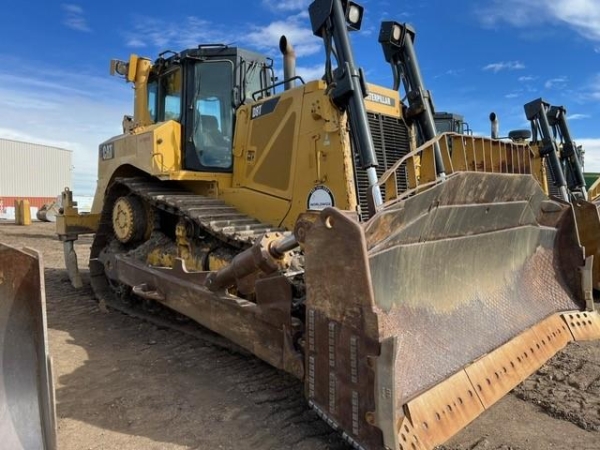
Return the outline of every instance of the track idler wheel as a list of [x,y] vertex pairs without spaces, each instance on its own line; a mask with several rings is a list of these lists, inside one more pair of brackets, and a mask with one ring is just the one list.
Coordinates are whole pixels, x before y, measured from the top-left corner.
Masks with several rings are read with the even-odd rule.
[[138,197],[130,196],[122,196],[117,199],[113,207],[112,216],[112,221],[115,237],[122,243],[126,244],[142,240],[149,235],[148,230],[150,226],[149,215],[143,203]]

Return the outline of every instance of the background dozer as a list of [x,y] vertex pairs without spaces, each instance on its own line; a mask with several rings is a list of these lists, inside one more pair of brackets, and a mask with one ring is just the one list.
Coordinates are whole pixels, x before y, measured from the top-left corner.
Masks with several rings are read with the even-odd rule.
[[[451,171],[460,170],[497,173],[529,173],[536,179],[546,194],[573,204],[580,242],[588,256],[593,256],[598,263],[600,259],[600,217],[596,205],[590,201],[583,171],[582,149],[573,141],[567,120],[566,109],[562,106],[554,106],[540,98],[524,105],[525,114],[531,125],[531,130],[515,130],[508,133],[509,142],[499,140],[498,118],[494,112],[489,115],[492,126],[491,139],[473,136],[462,116],[456,114],[435,112],[431,93],[425,89],[414,49],[415,30],[408,26],[388,21],[382,28],[381,42],[386,60],[391,64],[395,91],[403,82],[409,106],[406,116],[412,115],[420,129],[421,144],[426,140],[434,152],[439,152],[439,146],[443,147],[443,152],[451,155]],[[392,25],[398,28],[400,39],[397,47],[390,46],[384,36]],[[600,263],[592,267],[588,265],[593,281],[593,286],[596,291],[600,290]],[[412,185],[425,184],[435,179],[434,172],[422,174],[418,172]],[[593,198],[597,189],[595,185],[590,191]],[[386,180],[393,181],[393,177],[386,176]]]
[[29,249],[19,250],[0,243],[0,445],[3,449],[20,450],[56,450],[56,428],[53,384],[47,337],[44,280],[41,258],[35,251]]
[[546,168],[548,189],[549,193],[567,202],[571,202],[575,213],[580,239],[588,255],[593,255],[596,263],[593,268],[593,286],[596,291],[600,290],[600,216],[596,205],[590,201],[583,171],[583,156],[582,149],[578,147],[573,139],[568,125],[566,109],[562,106],[554,106],[540,98],[530,102],[524,106],[526,117],[531,122],[532,138],[530,144],[543,160]]
[[[279,44],[285,56],[285,80],[274,84],[273,70],[266,57],[235,47],[214,44],[163,55],[153,62],[137,56],[111,63],[111,71],[135,85],[134,116],[124,120],[123,134],[100,144],[98,186],[91,215],[80,215],[67,192],[57,224],[71,278],[78,282],[72,243],[80,233],[95,232],[90,259],[90,280],[98,300],[120,310],[186,316],[235,342],[267,362],[303,380],[308,404],[356,449],[428,449],[448,439],[574,339],[592,339],[600,336],[600,319],[585,296],[592,290],[588,271],[572,270],[592,264],[579,241],[572,205],[550,199],[526,170],[528,162],[508,152],[499,173],[468,172],[469,154],[439,144],[423,84],[411,84],[408,108],[401,102],[398,90],[369,85],[355,63],[347,30],[359,30],[364,9],[353,1],[317,0],[308,7],[313,33],[323,39],[326,57],[324,78],[306,83],[293,73],[293,48],[284,38]],[[406,28],[394,22],[384,22],[379,37],[394,68],[404,59]]]
[[536,147],[540,157],[545,158],[548,177],[549,192],[565,201],[569,201],[573,198],[588,200],[588,196],[583,171],[583,164],[581,158],[581,151],[577,146],[571,136],[566,116],[566,109],[561,106],[553,106],[540,98],[527,103],[524,107],[526,116],[531,124],[531,144]]
[[[546,194],[572,204],[575,215],[580,241],[588,256],[593,256],[596,263],[600,258],[600,217],[596,205],[591,202],[583,171],[583,149],[577,146],[571,135],[567,120],[566,108],[562,106],[554,106],[540,98],[524,104],[525,115],[531,124],[531,130],[515,130],[508,133],[508,138],[515,142],[510,146],[520,150],[521,159],[528,160],[527,169],[536,179]],[[597,292],[600,288],[600,263],[593,265],[592,275],[593,287]],[[499,139],[498,121],[495,113],[491,113],[492,131],[491,135],[494,140]],[[490,159],[499,158],[492,150],[503,146],[498,141],[491,146]],[[483,170],[490,170],[491,164],[485,164],[485,153],[480,145],[479,151],[483,158]]]

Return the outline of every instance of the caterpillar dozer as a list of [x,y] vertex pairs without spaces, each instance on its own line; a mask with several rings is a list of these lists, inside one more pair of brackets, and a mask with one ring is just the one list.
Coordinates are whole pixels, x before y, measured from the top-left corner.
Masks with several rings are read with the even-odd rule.
[[52,367],[48,349],[43,268],[40,255],[31,249],[20,250],[0,243],[0,440],[2,448],[14,450],[56,450],[56,426]]
[[[409,106],[405,115],[411,117],[419,128],[420,142],[430,140],[425,144],[433,148],[441,146],[441,153],[450,155],[452,170],[495,173],[519,173],[532,175],[546,195],[558,198],[573,205],[580,242],[585,249],[586,255],[594,257],[597,262],[600,257],[600,217],[596,205],[588,200],[588,193],[583,173],[582,150],[573,141],[567,121],[565,107],[554,106],[540,98],[524,105],[525,114],[531,125],[531,130],[513,130],[507,134],[510,142],[499,140],[498,118],[494,112],[490,114],[492,140],[474,136],[462,115],[448,113],[436,113],[431,93],[425,89],[414,49],[415,30],[406,24],[387,22],[382,25],[380,39],[386,61],[391,64],[394,81],[392,89],[397,90],[402,82],[405,87],[405,93]],[[600,290],[600,264],[596,264],[591,270],[593,286],[596,291]],[[396,27],[400,38],[397,46],[390,46],[386,37],[391,27]],[[420,176],[418,181],[410,185],[428,183],[434,179],[430,176]],[[384,177],[389,181],[393,180],[389,173]]]
[[[409,105],[403,105],[398,90],[369,84],[355,63],[348,32],[360,29],[364,9],[354,1],[316,0],[308,7],[313,34],[323,39],[326,59],[323,79],[306,82],[294,74],[294,50],[284,37],[279,43],[284,56],[284,81],[275,83],[272,65],[266,57],[234,46],[211,45],[161,54],[155,62],[133,55],[126,61],[112,61],[111,72],[134,84],[134,115],[123,120],[123,133],[100,144],[98,185],[91,214],[79,214],[70,192],[64,192],[63,211],[57,218],[57,233],[64,244],[67,269],[73,284],[81,284],[73,243],[81,233],[94,233],[89,265],[91,285],[99,301],[119,310],[142,308],[154,312],[156,303],[194,320],[303,381],[308,404],[356,449],[428,449],[446,441],[573,340],[600,338],[600,318],[591,301],[591,259],[580,242],[572,204],[548,197],[530,173],[531,163],[518,148],[502,143],[503,155],[488,172],[469,170],[476,153],[449,146],[435,132],[429,95],[420,82],[407,84]],[[395,71],[414,69],[413,32],[395,22],[383,22],[379,38]]]
[[[549,193],[565,201],[572,203],[575,214],[581,242],[585,248],[588,255],[593,255],[596,261],[600,261],[600,216],[596,205],[591,201],[586,184],[583,171],[582,150],[576,144],[573,139],[568,125],[566,108],[562,106],[554,106],[540,98],[524,105],[526,117],[531,123],[532,136],[531,145],[545,162]],[[596,291],[600,290],[600,264],[596,264],[593,268],[593,286]]]
[[[540,98],[524,104],[525,115],[531,124],[531,130],[515,130],[508,133],[508,138],[516,142],[516,146],[521,148],[523,155],[528,155],[530,172],[536,179],[546,194],[572,204],[575,215],[580,241],[588,255],[594,256],[596,262],[600,257],[600,217],[596,204],[589,200],[594,196],[589,194],[583,172],[582,149],[576,145],[571,135],[566,116],[566,109],[562,106],[554,106]],[[595,264],[592,273],[593,286],[596,291],[600,290],[600,264]],[[498,124],[496,114],[491,112],[490,117],[492,124],[492,139],[498,139]]]
[[[571,136],[566,117],[566,109],[561,106],[554,106],[540,98],[523,105],[526,116],[531,123],[531,144],[537,148],[540,157],[546,158],[547,173],[549,193],[566,201],[576,198],[587,200],[588,196],[584,177],[580,151]],[[556,142],[559,137],[561,142]]]

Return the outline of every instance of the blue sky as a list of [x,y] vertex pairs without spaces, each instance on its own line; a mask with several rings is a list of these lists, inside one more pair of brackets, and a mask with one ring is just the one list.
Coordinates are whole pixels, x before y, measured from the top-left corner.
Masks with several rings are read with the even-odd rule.
[[[286,34],[297,50],[299,73],[309,80],[322,75],[324,53],[321,41],[312,35],[307,10],[308,0],[204,1],[87,1],[69,2],[33,0],[29,2],[14,2],[3,8],[0,46],[0,137],[44,143],[74,150],[74,188],[76,193],[91,194],[95,188],[97,147],[101,141],[120,132],[122,115],[132,112],[132,90],[123,81],[108,75],[109,59],[114,58],[126,59],[131,52],[154,58],[164,49],[179,50],[202,43],[226,43],[250,48],[271,55],[280,68],[277,46],[280,34]],[[412,1],[366,0],[360,3],[366,8],[363,29],[352,37],[357,63],[365,69],[368,82],[391,86],[391,75],[377,40],[380,21],[388,20],[411,23],[417,29],[416,49],[426,86],[432,91],[437,110],[462,113],[476,134],[489,134],[488,114],[493,110],[500,116],[501,132],[527,127],[522,104],[540,97],[567,108],[573,137],[586,148],[586,171],[600,171],[600,0],[564,0]]]

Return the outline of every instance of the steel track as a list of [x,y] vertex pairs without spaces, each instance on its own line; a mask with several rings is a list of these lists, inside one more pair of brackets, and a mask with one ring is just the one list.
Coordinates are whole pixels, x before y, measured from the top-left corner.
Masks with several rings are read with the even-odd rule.
[[[120,288],[111,287],[104,273],[104,268],[98,259],[102,251],[108,248],[111,242],[115,240],[112,230],[112,206],[118,197],[124,195],[137,195],[150,205],[157,209],[185,219],[194,224],[199,235],[205,233],[238,253],[249,247],[266,233],[275,232],[287,234],[284,230],[267,225],[241,213],[221,200],[197,195],[184,189],[178,184],[144,178],[132,178],[130,179],[116,179],[109,189],[104,205],[98,230],[94,238],[90,256],[90,279],[93,291],[100,303],[127,315],[145,320],[155,325],[184,333],[200,339],[209,344],[246,356],[253,356],[240,347],[186,318],[191,323],[179,323],[178,320],[184,317],[153,301],[152,312],[146,311],[142,305],[148,305],[148,301],[135,299],[131,302],[126,301],[134,297],[129,291],[119,293]],[[365,450],[345,433],[340,433],[340,437],[354,449]],[[315,412],[336,431],[341,432],[320,410]],[[314,405],[308,405],[311,409],[315,409]]]

